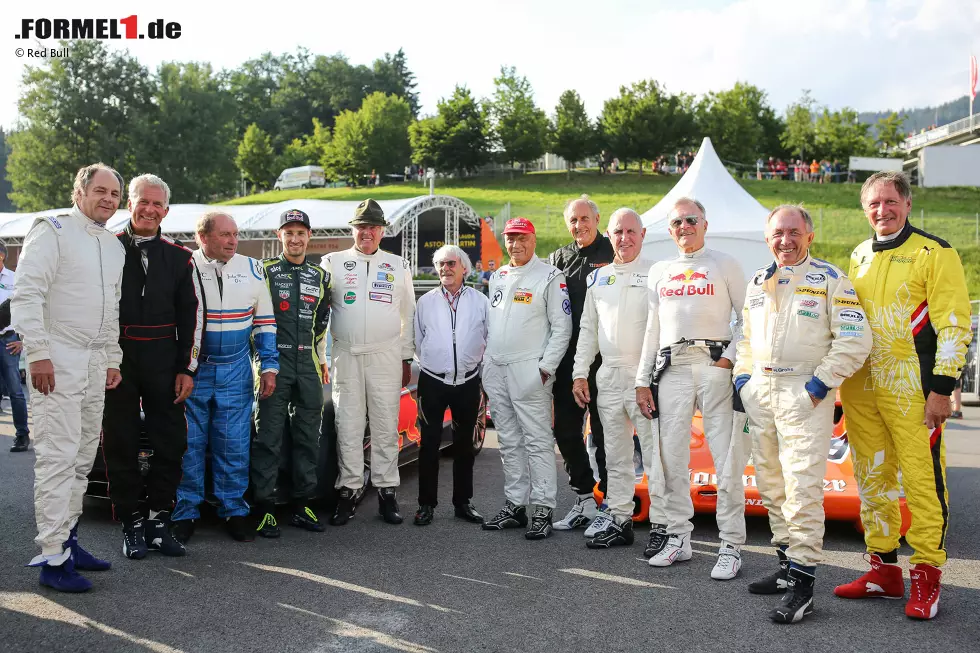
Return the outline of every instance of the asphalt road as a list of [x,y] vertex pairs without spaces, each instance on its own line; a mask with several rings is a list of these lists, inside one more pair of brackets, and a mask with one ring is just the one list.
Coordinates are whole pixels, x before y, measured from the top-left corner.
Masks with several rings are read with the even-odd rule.
[[[940,617],[930,622],[915,622],[904,617],[904,601],[848,602],[832,597],[832,587],[864,570],[862,538],[848,524],[829,525],[825,542],[826,562],[818,571],[816,613],[803,624],[777,627],[765,616],[775,599],[749,595],[746,582],[775,567],[766,521],[751,518],[741,577],[727,583],[710,580],[716,534],[712,518],[697,517],[693,561],[657,570],[641,561],[642,545],[599,552],[586,550],[581,532],[557,534],[543,542],[527,542],[519,531],[487,532],[451,517],[451,462],[443,461],[440,488],[444,500],[431,527],[389,526],[377,517],[374,496],[369,496],[350,525],[314,535],[286,526],[281,540],[242,544],[231,541],[215,522],[199,528],[186,559],[169,559],[153,555],[140,562],[122,558],[120,530],[105,503],[88,500],[81,532],[83,545],[114,562],[112,571],[89,574],[96,588],[84,595],[62,595],[38,586],[36,570],[21,567],[35,554],[32,497],[32,454],[8,454],[13,431],[8,409],[0,423],[0,651],[292,651],[313,652],[342,651],[647,651],[661,649],[691,651],[977,651],[980,631],[980,408],[967,408],[967,420],[950,424],[947,456],[951,506],[949,552]],[[501,467],[491,431],[487,448],[476,460],[476,504],[486,513],[495,512],[503,500]],[[415,467],[403,468],[402,509],[408,518],[413,511],[417,480]],[[571,491],[561,488],[560,509],[571,503]],[[638,540],[646,541],[646,528],[640,527]]]

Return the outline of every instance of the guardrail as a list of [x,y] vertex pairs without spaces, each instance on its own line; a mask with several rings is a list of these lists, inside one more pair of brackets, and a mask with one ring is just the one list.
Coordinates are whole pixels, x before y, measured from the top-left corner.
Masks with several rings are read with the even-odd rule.
[[922,133],[917,134],[905,139],[903,148],[907,151],[921,147],[931,142],[966,132],[971,132],[980,127],[980,119],[974,116],[970,116],[944,125],[942,125]]

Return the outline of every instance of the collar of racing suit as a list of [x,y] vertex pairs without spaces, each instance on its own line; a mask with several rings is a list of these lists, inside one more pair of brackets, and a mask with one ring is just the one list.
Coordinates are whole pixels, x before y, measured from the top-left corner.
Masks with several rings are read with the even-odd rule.
[[80,221],[83,227],[89,232],[95,234],[105,231],[105,223],[101,223],[90,218],[81,211],[77,206],[73,206],[71,213],[71,215]]
[[707,249],[704,244],[701,248],[693,252],[687,253],[678,248],[678,253],[680,257],[688,259],[695,259],[703,257]]
[[879,240],[875,236],[872,243],[872,252],[876,252],[893,249],[898,247],[905,243],[912,234],[912,227],[911,222],[907,219],[903,229],[894,237],[888,240]]
[[769,279],[778,271],[780,272],[780,276],[791,276],[799,269],[809,265],[810,256],[807,250],[807,254],[798,262],[792,265],[784,266],[780,267],[775,260],[767,269],[765,279]]

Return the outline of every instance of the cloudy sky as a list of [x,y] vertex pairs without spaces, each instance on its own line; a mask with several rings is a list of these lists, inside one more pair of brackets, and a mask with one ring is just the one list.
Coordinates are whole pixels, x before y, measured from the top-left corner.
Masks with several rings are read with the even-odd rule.
[[615,0],[485,0],[478,2],[451,0],[269,2],[232,4],[179,0],[157,3],[108,0],[97,3],[49,1],[42,3],[10,3],[0,19],[7,52],[0,48],[0,125],[10,127],[17,119],[16,103],[25,61],[14,52],[33,43],[15,38],[23,18],[121,18],[137,12],[141,26],[156,18],[182,23],[183,35],[174,41],[114,41],[152,68],[164,61],[209,61],[217,68],[231,68],[266,51],[281,53],[302,46],[321,54],[344,53],[351,62],[368,64],[381,54],[403,48],[416,78],[424,113],[428,112],[460,82],[480,97],[488,96],[501,65],[513,65],[532,82],[538,104],[551,112],[563,90],[577,89],[593,117],[621,85],[645,78],[657,79],[670,90],[697,93],[728,88],[741,79],[762,87],[780,113],[807,88],[820,104],[868,110],[935,105],[967,93],[969,52],[980,54],[980,2],[973,0],[822,0],[789,3],[784,0],[690,0],[686,2]]

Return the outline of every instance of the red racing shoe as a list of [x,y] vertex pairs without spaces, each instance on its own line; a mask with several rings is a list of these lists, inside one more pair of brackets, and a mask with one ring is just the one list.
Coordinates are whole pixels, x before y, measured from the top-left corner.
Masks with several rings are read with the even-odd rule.
[[910,597],[905,610],[907,617],[924,620],[932,619],[938,612],[941,589],[940,580],[942,573],[941,569],[925,563],[918,563],[910,570],[911,582]]
[[836,596],[847,599],[884,598],[891,599],[900,599],[904,597],[904,581],[901,567],[896,564],[884,563],[878,554],[871,554],[867,557],[872,569],[856,580],[849,583],[837,586],[833,591]]

